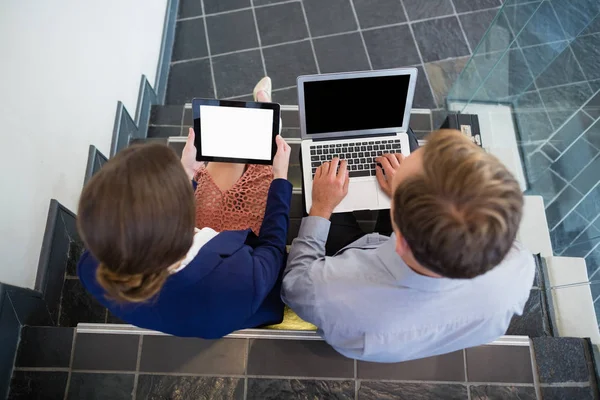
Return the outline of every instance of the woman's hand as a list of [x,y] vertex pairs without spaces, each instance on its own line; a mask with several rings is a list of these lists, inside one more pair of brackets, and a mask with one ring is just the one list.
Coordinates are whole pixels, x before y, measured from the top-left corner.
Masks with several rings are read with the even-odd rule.
[[276,138],[277,147],[277,151],[273,161],[273,169],[274,179],[287,179],[288,174],[289,160],[291,152],[291,148],[279,134]]
[[202,166],[202,162],[196,161],[197,150],[194,143],[195,139],[195,134],[193,128],[189,128],[188,135],[185,146],[182,153],[181,160],[183,166],[191,181],[194,176],[196,171]]

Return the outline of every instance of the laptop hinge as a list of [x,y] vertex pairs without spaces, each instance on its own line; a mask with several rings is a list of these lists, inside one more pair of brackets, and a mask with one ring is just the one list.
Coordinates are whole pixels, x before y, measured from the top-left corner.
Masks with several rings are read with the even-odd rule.
[[395,136],[398,134],[396,133],[384,133],[375,135],[371,134],[360,135],[344,136],[339,136],[331,138],[316,138],[312,139],[313,142],[326,141],[342,140],[355,139],[368,138],[372,138],[375,136],[380,137]]

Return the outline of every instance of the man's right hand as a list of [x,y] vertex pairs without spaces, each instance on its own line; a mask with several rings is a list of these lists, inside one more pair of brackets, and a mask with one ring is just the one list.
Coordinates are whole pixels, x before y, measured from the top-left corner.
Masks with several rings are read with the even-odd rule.
[[393,177],[398,169],[399,169],[405,157],[403,154],[395,153],[397,154],[385,154],[375,159],[377,164],[376,169],[376,177],[382,189],[387,196],[391,198],[392,187],[391,186]]
[[[319,216],[329,220],[334,210],[346,196],[348,192],[349,180],[349,173],[347,169],[347,161],[334,158],[331,162],[327,162],[318,167],[313,179],[312,198],[312,204],[309,216]],[[339,165],[339,172],[337,170]]]

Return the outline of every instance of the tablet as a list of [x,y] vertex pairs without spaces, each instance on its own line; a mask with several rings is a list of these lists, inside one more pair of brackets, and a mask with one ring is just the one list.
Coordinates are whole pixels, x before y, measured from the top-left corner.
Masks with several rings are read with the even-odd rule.
[[196,159],[200,161],[208,161],[271,165],[277,149],[275,137],[279,134],[280,114],[280,105],[276,103],[269,103],[249,102],[193,98],[192,107],[197,154]]

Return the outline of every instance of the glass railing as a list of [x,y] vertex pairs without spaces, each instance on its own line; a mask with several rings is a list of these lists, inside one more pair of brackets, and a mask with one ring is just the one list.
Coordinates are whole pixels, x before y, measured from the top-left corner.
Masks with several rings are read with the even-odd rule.
[[482,133],[486,126],[487,138],[482,137],[484,147],[496,154],[512,168],[519,178],[526,194],[543,196],[554,255],[559,256],[585,258],[588,277],[575,278],[578,284],[589,284],[597,312],[600,306],[600,179],[600,0],[548,0],[540,1],[506,0],[447,97],[447,110],[479,115]]

